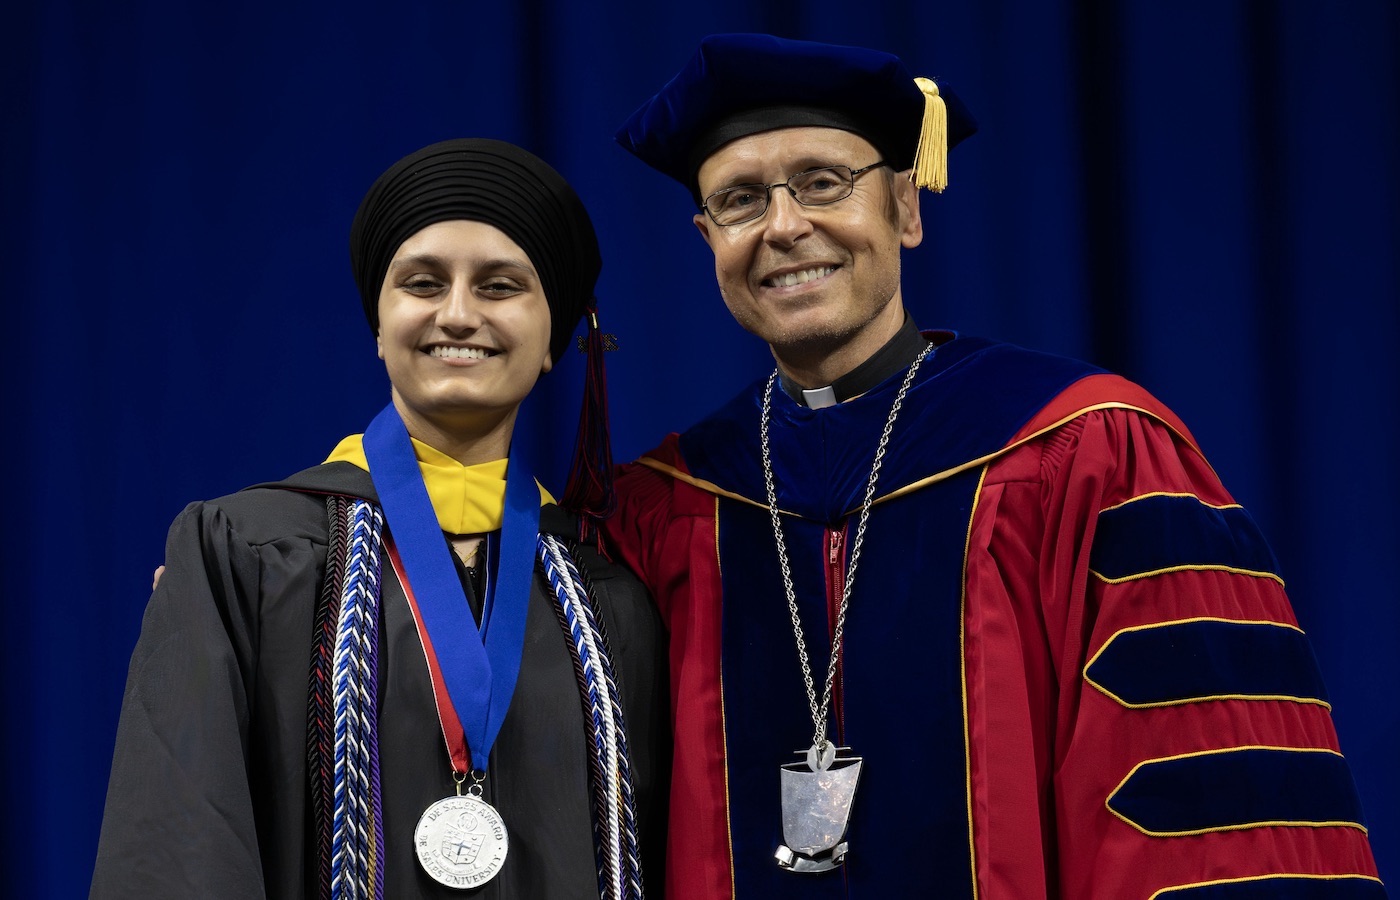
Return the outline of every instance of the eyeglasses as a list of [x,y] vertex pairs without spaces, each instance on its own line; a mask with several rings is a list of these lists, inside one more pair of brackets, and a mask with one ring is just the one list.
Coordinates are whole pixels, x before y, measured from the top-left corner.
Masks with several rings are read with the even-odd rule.
[[772,188],[785,187],[797,202],[804,206],[819,206],[834,203],[849,197],[853,193],[855,177],[887,164],[883,160],[855,170],[843,165],[814,168],[794,174],[785,181],[771,184],[754,183],[738,185],[715,192],[708,196],[702,206],[716,225],[727,226],[742,224],[763,216],[770,206]]

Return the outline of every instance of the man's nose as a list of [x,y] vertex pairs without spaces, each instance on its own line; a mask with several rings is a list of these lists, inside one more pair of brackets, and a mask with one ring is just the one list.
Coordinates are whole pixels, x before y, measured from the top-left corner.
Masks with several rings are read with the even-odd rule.
[[807,217],[807,210],[796,199],[785,184],[771,189],[768,209],[764,220],[766,241],[787,247],[811,231],[811,225]]

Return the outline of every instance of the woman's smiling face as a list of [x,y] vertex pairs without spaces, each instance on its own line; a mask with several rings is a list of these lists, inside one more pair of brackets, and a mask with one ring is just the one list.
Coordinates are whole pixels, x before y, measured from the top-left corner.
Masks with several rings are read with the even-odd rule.
[[411,434],[422,438],[424,431],[450,434],[478,429],[483,422],[514,419],[515,410],[532,389],[538,377],[553,366],[550,355],[551,315],[538,273],[525,252],[498,228],[478,221],[450,220],[427,226],[402,242],[389,265],[379,294],[377,346],[392,385],[394,400]]

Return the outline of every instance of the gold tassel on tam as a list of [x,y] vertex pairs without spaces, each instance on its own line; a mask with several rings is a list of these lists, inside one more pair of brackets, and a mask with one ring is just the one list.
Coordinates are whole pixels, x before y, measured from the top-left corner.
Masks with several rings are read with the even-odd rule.
[[925,105],[919,142],[916,150],[911,179],[916,187],[927,188],[941,193],[947,185],[947,113],[945,101],[940,97],[937,85],[931,79],[919,77],[914,79],[916,84],[924,94]]

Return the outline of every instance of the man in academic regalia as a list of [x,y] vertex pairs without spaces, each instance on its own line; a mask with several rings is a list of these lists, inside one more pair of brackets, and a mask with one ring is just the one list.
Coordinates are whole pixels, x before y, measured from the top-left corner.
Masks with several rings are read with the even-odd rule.
[[691,191],[724,301],[739,323],[770,345],[778,368],[695,427],[668,438],[619,477],[620,510],[606,528],[615,553],[643,577],[669,626],[675,748],[667,885],[669,898],[787,897],[1098,898],[1382,897],[1356,790],[1340,750],[1317,666],[1283,589],[1276,562],[1251,517],[1223,488],[1182,422],[1140,387],[1082,363],[944,331],[919,331],[904,308],[899,255],[922,241],[918,188],[944,188],[948,150],[976,128],[957,97],[885,53],[751,35],[717,35],[622,127],[620,144]]

